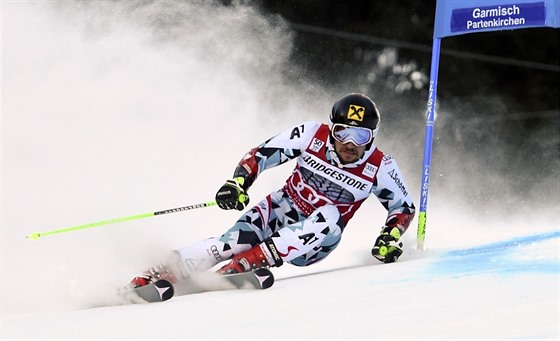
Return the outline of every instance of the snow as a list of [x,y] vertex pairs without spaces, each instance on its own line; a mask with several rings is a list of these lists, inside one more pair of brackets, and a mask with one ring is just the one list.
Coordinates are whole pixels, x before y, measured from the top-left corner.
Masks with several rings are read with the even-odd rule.
[[[226,10],[208,5],[160,1],[154,2],[2,2],[2,121],[1,340],[32,339],[110,340],[115,339],[374,339],[424,340],[487,339],[559,340],[559,308],[559,221],[557,183],[547,201],[534,202],[507,212],[462,207],[453,189],[439,187],[434,177],[429,207],[426,250],[415,250],[416,219],[403,237],[406,251],[396,264],[380,264],[369,254],[385,212],[374,199],[367,202],[345,231],[340,247],[323,262],[304,269],[288,265],[275,269],[276,284],[268,290],[223,291],[183,296],[161,304],[115,305],[114,291],[147,266],[160,261],[172,249],[224,231],[240,214],[212,207],[43,237],[36,241],[26,239],[25,235],[103,220],[209,201],[246,150],[283,129],[308,119],[325,120],[335,91],[313,85],[283,83],[278,75],[289,54],[290,34],[280,21],[273,25],[249,7]],[[254,201],[281,185],[294,164],[265,172],[249,192]],[[399,162],[413,193],[419,193],[418,161],[400,157]],[[174,13],[176,25],[165,26],[161,23]],[[379,139],[392,139],[394,134],[381,133]],[[396,147],[395,155],[408,155]],[[286,98],[279,107],[276,97]]]
[[[3,314],[3,337],[7,339],[239,339],[534,339],[558,339],[558,232],[517,239],[517,245],[499,244],[491,248],[474,247],[465,252],[428,251],[416,256],[412,250],[398,263],[385,265],[364,259],[362,263],[352,262],[353,257],[343,253],[332,255],[347,264],[339,266],[332,264],[306,269],[276,269],[277,281],[272,288],[262,291],[247,290],[215,292],[176,297],[166,303],[101,307],[86,309],[87,305],[68,309],[54,309],[50,312],[30,312]],[[546,255],[536,262],[535,254]],[[85,291],[78,294],[86,297],[89,292]]]

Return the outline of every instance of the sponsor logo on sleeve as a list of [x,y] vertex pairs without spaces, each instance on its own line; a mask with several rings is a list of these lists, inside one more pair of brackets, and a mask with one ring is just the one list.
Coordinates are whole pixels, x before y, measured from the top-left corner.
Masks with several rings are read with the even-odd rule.
[[399,189],[400,189],[404,196],[408,196],[408,192],[404,184],[400,178],[398,173],[393,168],[388,174],[395,182],[395,183]]
[[386,165],[390,165],[392,163],[393,157],[390,155],[384,155],[382,159],[382,160],[385,166]]

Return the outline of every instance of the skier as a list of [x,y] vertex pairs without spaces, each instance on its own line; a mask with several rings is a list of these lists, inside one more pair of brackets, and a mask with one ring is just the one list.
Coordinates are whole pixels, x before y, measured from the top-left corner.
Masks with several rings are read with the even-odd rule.
[[324,259],[335,249],[348,222],[366,199],[371,195],[375,195],[388,212],[384,225],[371,250],[372,256],[385,263],[395,262],[402,253],[400,237],[407,229],[414,216],[414,205],[395,160],[378,149],[373,143],[379,129],[380,115],[375,103],[363,94],[351,93],[342,97],[334,104],[330,118],[332,125],[310,122],[303,123],[273,137],[248,152],[235,168],[232,179],[228,180],[218,191],[215,198],[219,207],[226,210],[245,210],[249,202],[248,190],[262,172],[293,159],[297,160],[296,167],[282,188],[271,193],[244,213],[236,223],[220,237],[213,237],[174,251],[164,264],[152,267],[130,282],[133,287],[143,286],[163,277],[171,282],[190,277],[193,273],[207,271],[223,261],[230,260],[219,269],[218,273],[234,273],[250,271],[262,267],[279,267],[285,262],[298,266],[308,266]]

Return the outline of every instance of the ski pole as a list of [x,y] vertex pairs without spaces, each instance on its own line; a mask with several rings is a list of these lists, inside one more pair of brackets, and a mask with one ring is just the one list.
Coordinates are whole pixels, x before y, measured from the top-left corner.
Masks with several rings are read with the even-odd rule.
[[134,220],[146,218],[161,215],[180,212],[190,210],[217,205],[218,204],[214,201],[210,202],[191,205],[160,211],[146,213],[111,219],[92,223],[44,232],[34,232],[25,237],[28,239],[36,240],[41,237],[51,235],[79,230],[110,224]]

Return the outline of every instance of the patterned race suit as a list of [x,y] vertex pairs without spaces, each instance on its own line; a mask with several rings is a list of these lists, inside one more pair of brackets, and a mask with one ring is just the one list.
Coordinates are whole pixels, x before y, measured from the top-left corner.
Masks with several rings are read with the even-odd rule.
[[378,149],[372,144],[361,159],[351,164],[341,165],[330,137],[330,126],[314,122],[306,122],[273,137],[247,153],[239,163],[234,172],[234,177],[243,176],[246,180],[246,187],[250,186],[263,171],[294,159],[298,162],[295,169],[282,188],[270,194],[243,214],[235,224],[220,237],[210,238],[178,250],[183,264],[187,266],[187,272],[208,270],[216,264],[252,247],[268,238],[272,239],[283,261],[299,266],[306,266],[321,260],[337,247],[346,224],[369,195],[375,195],[388,212],[385,225],[398,227],[404,233],[414,216],[414,205],[395,160]]

